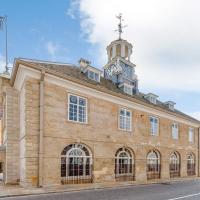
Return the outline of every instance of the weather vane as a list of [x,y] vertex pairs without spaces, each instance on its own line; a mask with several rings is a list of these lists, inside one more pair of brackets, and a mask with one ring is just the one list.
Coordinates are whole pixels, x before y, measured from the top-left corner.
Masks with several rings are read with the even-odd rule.
[[123,32],[123,28],[127,27],[127,25],[123,26],[122,25],[122,21],[124,21],[122,18],[122,14],[121,13],[117,16],[115,17],[119,19],[118,29],[114,31],[117,31],[119,35],[119,39],[121,39],[121,35]]

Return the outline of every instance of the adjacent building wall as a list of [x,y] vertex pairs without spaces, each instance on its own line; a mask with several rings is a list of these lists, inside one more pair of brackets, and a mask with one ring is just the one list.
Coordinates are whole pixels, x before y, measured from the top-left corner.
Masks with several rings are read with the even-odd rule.
[[20,128],[21,126],[20,135],[20,184],[26,186],[37,186],[38,182],[38,164],[39,132],[39,82],[36,80],[30,80],[25,82],[20,94],[20,106],[21,110],[20,115]]
[[7,183],[15,183],[19,182],[19,100],[18,91],[10,87],[6,87],[5,90],[5,115],[4,140],[5,138],[4,144],[6,147],[6,155],[5,172],[6,170],[5,181]]

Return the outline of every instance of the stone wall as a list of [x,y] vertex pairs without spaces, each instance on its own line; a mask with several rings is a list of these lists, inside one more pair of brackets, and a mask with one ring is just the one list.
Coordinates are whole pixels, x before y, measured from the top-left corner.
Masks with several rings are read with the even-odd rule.
[[[24,186],[37,186],[38,182],[38,159],[39,137],[39,81],[35,80],[31,80],[26,82],[25,83],[23,88],[22,88],[20,100],[24,102],[24,107],[22,102],[21,107],[21,113],[20,118],[21,122],[20,123],[22,127],[20,133],[20,184]],[[24,123],[25,127],[23,127]]]
[[5,169],[6,173],[5,178],[6,183],[17,183],[19,180],[19,129],[19,103],[18,94],[17,90],[14,89],[10,87],[6,87],[5,90],[6,94],[5,96],[6,100],[5,102],[6,104],[5,109],[6,113],[5,118],[5,124],[4,131],[6,135],[5,138],[6,138],[5,142],[6,150],[6,158]]
[[[93,158],[93,168],[94,182],[114,181],[114,157],[117,150],[125,145],[134,151],[135,156],[136,172],[136,182],[141,183],[147,183],[146,168],[146,161],[147,153],[154,148],[160,152],[161,160],[161,177],[164,181],[169,179],[169,156],[174,151],[178,151],[181,156],[181,177],[186,177],[186,160],[187,154],[191,152],[198,156],[198,132],[195,128],[195,143],[193,144],[188,142],[188,126],[183,124],[179,124],[179,139],[177,140],[172,139],[171,132],[171,125],[172,121],[164,118],[159,118],[159,136],[151,136],[150,131],[149,114],[135,110],[130,109],[132,112],[132,123],[133,127],[131,132],[126,132],[118,130],[118,114],[120,105],[97,99],[91,96],[86,96],[83,94],[78,94],[71,90],[67,91],[63,88],[52,84],[45,83],[45,94],[44,98],[45,104],[44,110],[45,114],[44,119],[44,179],[44,185],[60,184],[60,155],[65,146],[76,142],[85,144],[91,149]],[[68,93],[73,93],[85,97],[88,101],[88,124],[82,124],[68,121],[67,118],[67,97]]]

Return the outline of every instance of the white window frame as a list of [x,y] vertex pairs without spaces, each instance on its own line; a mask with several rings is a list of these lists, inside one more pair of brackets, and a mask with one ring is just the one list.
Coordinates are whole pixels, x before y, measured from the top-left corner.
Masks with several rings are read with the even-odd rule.
[[[179,138],[179,128],[178,123],[172,123],[171,129],[172,131],[172,138],[178,140]],[[175,127],[176,125],[176,129]]]
[[[132,111],[128,109],[124,108],[119,108],[118,115],[118,129],[123,131],[130,132],[132,131]],[[128,129],[125,127],[124,129],[120,127],[120,115],[121,117],[120,112],[122,110],[124,110],[126,112],[130,112],[130,129]],[[125,119],[125,125],[127,120],[128,119]]]
[[189,126],[188,134],[188,138],[190,143],[194,143],[194,128],[190,127]]
[[[152,136],[158,136],[159,132],[159,118],[154,116],[149,116],[150,130],[151,137]],[[156,119],[157,119],[157,132],[156,133],[151,130],[154,130],[155,128],[156,127],[152,127],[151,118]]]
[[[124,92],[127,94],[132,95],[133,94],[133,90],[132,92],[133,89],[133,86],[126,84],[124,84]],[[127,91],[130,90],[130,92]],[[125,88],[126,88],[126,89],[125,90]]]
[[156,98],[151,96],[150,95],[149,99],[151,103],[156,104],[157,102]]
[[[68,121],[77,123],[86,124],[88,123],[88,105],[87,98],[74,94],[68,93],[68,105],[67,103],[68,109]],[[83,122],[78,121],[79,116],[77,114],[77,121],[73,120],[70,119],[70,96],[76,96],[78,99],[79,101],[79,97],[80,98],[84,99],[86,103],[85,108],[85,113],[86,111],[85,117],[85,121]],[[79,113],[79,106],[77,106],[77,113]]]
[[[87,76],[88,78],[97,82],[100,82],[100,74],[91,70],[88,70],[87,72]],[[95,73],[96,74],[98,75],[98,79],[96,81],[95,77]],[[94,73],[93,74],[94,77],[90,77],[89,75],[90,73]]]

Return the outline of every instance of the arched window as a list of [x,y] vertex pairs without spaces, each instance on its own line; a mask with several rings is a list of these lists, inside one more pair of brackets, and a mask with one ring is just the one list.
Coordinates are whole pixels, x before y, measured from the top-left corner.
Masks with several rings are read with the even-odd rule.
[[126,59],[129,55],[128,48],[128,46],[125,46],[125,57]]
[[115,157],[115,172],[116,180],[133,180],[134,178],[134,161],[133,156],[130,150],[126,148],[121,148],[116,152]]
[[178,153],[176,152],[175,152],[171,154],[170,159],[170,177],[172,178],[181,176],[180,175],[180,157]]
[[64,148],[61,155],[61,173],[62,183],[86,183],[91,182],[92,174],[92,157],[90,152],[86,146],[82,144],[71,144]]
[[111,47],[110,50],[110,58],[113,58],[113,47]]
[[116,56],[121,56],[121,44],[117,44],[116,47]]
[[157,151],[153,150],[151,151],[147,154],[147,179],[156,179],[160,178],[160,155]]
[[195,159],[193,154],[189,154],[187,157],[187,172],[188,176],[196,175],[195,174]]

